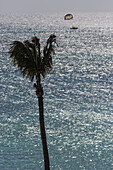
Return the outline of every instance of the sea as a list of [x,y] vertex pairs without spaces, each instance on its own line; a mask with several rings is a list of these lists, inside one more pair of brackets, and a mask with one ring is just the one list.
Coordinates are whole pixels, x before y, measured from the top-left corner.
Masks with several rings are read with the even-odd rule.
[[[53,70],[46,75],[45,79],[42,78],[42,84],[44,91],[44,107],[45,123],[51,170],[113,170],[113,13],[73,13],[73,20],[68,21],[64,19],[64,13],[44,14],[34,13],[36,14],[0,14],[0,170],[44,170],[44,165],[42,145],[41,141],[39,121],[38,100],[33,85],[35,81],[31,82],[28,78],[23,77],[17,67],[14,66],[9,56],[8,52],[13,41],[23,41],[31,39],[31,37],[36,36],[40,38],[41,50],[42,50],[48,38],[51,34],[55,34],[56,36],[58,46],[55,49],[56,54],[52,56],[53,62]],[[73,26],[78,27],[78,29],[69,29]]]

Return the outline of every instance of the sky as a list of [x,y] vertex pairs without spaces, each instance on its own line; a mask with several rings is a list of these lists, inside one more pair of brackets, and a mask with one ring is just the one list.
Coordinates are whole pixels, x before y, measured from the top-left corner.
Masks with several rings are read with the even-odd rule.
[[37,13],[51,13],[56,12],[54,13],[61,12],[113,12],[113,0],[0,0],[0,13]]

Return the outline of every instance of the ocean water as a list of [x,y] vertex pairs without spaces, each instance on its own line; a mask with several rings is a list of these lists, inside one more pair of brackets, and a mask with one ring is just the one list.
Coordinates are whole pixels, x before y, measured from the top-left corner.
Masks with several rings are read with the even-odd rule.
[[[44,90],[44,101],[45,123],[47,136],[47,140],[50,158],[50,162],[51,170],[113,170],[113,13],[75,13],[73,21],[63,21],[63,14],[43,15],[39,14],[29,15],[0,15],[0,170],[44,170],[43,154],[39,127],[38,102],[33,85],[29,80],[23,77],[16,67],[15,68],[9,58],[8,51],[13,40],[23,41],[30,38],[35,35],[40,38],[42,46],[43,47],[49,35],[54,33],[57,37],[57,42],[59,46],[56,50],[56,55],[53,56],[53,69],[42,82]],[[70,26],[77,26],[78,30],[71,30]]]

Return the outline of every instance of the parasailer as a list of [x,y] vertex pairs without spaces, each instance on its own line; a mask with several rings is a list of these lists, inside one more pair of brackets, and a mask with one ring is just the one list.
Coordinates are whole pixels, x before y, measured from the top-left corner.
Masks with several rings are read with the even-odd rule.
[[71,14],[67,14],[64,16],[64,20],[69,20],[73,19],[73,15]]

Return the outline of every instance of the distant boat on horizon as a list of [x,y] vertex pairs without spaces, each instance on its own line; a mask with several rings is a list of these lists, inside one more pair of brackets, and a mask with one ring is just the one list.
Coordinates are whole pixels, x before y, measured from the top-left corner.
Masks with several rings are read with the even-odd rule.
[[78,29],[78,27],[73,26],[69,29]]

